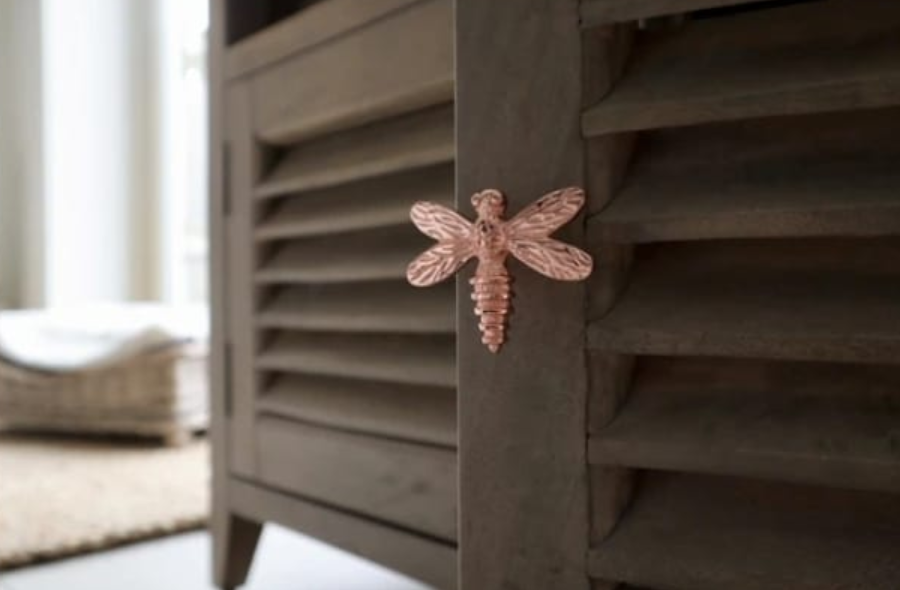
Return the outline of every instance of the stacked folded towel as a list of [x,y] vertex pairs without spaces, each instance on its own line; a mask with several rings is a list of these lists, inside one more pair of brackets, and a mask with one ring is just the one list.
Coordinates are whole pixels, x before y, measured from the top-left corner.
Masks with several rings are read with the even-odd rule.
[[38,310],[7,311],[0,313],[0,358],[24,367],[45,371],[61,372],[91,370],[110,366],[137,355],[177,343],[193,341],[204,343],[208,340],[209,328],[208,309],[204,306],[174,306],[151,303],[115,303]]

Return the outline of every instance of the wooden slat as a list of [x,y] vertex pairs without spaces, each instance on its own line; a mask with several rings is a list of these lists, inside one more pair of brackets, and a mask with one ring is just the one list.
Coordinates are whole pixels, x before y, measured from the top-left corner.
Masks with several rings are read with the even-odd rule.
[[300,52],[309,50],[339,35],[351,33],[358,28],[417,1],[413,0],[372,0],[362,3],[352,0],[331,0],[316,3],[300,12],[240,41],[227,49],[225,57],[225,74],[227,78],[236,78]]
[[[396,10],[323,44],[317,45],[252,78],[256,128],[261,139],[269,143],[284,144],[382,119],[449,101],[453,99],[453,6],[451,0],[422,0]],[[361,13],[375,11],[375,7],[363,8],[356,1],[349,9]]]
[[716,249],[699,242],[659,246],[642,252],[631,282],[616,307],[607,315],[590,323],[589,345],[596,349],[649,355],[702,355],[884,363],[898,362],[900,353],[900,278],[895,261],[900,259],[900,241],[894,239],[824,240],[749,242],[718,242]]
[[[515,294],[508,343],[494,356],[479,342],[465,272],[458,282],[461,506],[460,587],[469,590],[517,589],[522,590],[586,590],[589,586],[584,564],[589,528],[585,442],[587,380],[584,354],[586,297],[584,284],[554,282],[512,265]],[[585,91],[581,63],[595,64],[582,50],[577,0],[456,0],[458,172],[457,207],[468,209],[471,194],[486,187],[501,187],[509,198],[509,211],[518,211],[543,193],[565,186],[586,185],[585,148],[579,130],[579,114]],[[574,223],[557,234],[574,245],[583,243],[583,223]]]
[[256,189],[257,197],[267,197],[324,188],[403,171],[450,162],[454,157],[453,120],[452,107],[440,107],[400,118],[374,124],[292,147]]
[[[243,442],[229,448],[230,472],[250,477],[255,471],[255,440],[253,432],[255,426],[253,400],[258,385],[252,363],[258,344],[252,322],[258,294],[251,281],[246,280],[252,275],[257,262],[257,252],[252,237],[257,208],[253,200],[247,197],[262,171],[262,154],[253,140],[249,109],[249,92],[246,84],[233,84],[224,97],[226,104],[228,150],[223,156],[228,158],[223,200],[227,199],[230,203],[224,225],[224,238],[227,249],[223,257],[222,278],[211,284],[226,289],[224,305],[227,314],[224,326],[228,345],[226,367],[229,391],[229,439]],[[236,391],[241,391],[241,395],[232,395]]]
[[284,287],[262,309],[258,316],[257,325],[267,328],[298,329],[348,332],[423,333],[439,333],[452,334],[455,330],[455,296],[452,282],[428,289],[418,289],[402,281],[357,285],[316,285]]
[[321,333],[279,333],[262,351],[257,361],[258,368],[275,371],[316,374],[378,380],[387,382],[455,387],[454,337],[447,336],[348,335]]
[[257,428],[260,452],[260,479],[267,484],[342,508],[365,514],[449,541],[456,539],[456,455],[454,451],[321,428],[271,417],[261,417]]
[[[744,118],[880,107],[900,104],[900,4],[892,0],[870,0],[861,5],[855,0],[832,0],[691,23],[680,30],[646,34],[644,42],[638,44],[627,73],[612,93],[583,114],[583,131],[590,135]],[[855,14],[854,26],[846,27],[846,14]]]
[[701,9],[716,8],[750,3],[754,2],[759,3],[766,0],[582,0],[580,9],[583,27],[592,27],[608,23],[632,21],[646,18],[683,13]]
[[900,366],[839,365],[716,359],[663,359],[643,360],[629,400],[622,412],[611,424],[591,438],[589,456],[593,464],[738,475],[861,489],[900,491],[900,433]]
[[266,389],[257,406],[264,412],[331,427],[452,447],[456,447],[456,397],[454,389],[381,383],[308,375],[285,375],[279,377]]
[[855,236],[900,235],[900,174],[896,165],[900,152],[896,138],[900,130],[900,110],[880,109],[860,112],[758,120],[649,132],[642,139],[638,156],[621,191],[607,208],[590,220],[589,231],[594,241],[644,242],[719,238],[850,235]]
[[453,165],[439,165],[406,173],[358,182],[303,194],[294,198],[283,199],[274,205],[257,227],[255,235],[258,240],[270,240],[305,237],[405,224],[409,222],[410,207],[416,200],[429,200],[451,206],[453,199]]
[[592,576],[652,587],[685,590],[771,590],[777,588],[796,590],[895,590],[900,571],[897,549],[900,544],[900,506],[896,495],[823,489],[738,479],[655,473],[644,476],[639,494],[629,512],[609,539],[591,552],[589,566]]
[[286,242],[278,247],[274,253],[256,273],[256,280],[262,283],[327,283],[405,279],[406,268],[416,255],[430,246],[431,242],[410,225],[406,226]]
[[416,578],[437,588],[456,588],[456,548],[452,545],[396,528],[381,522],[335,509],[321,503],[305,500],[257,485],[234,479],[230,486],[233,510],[242,517],[259,522],[273,522],[302,531],[318,539]]

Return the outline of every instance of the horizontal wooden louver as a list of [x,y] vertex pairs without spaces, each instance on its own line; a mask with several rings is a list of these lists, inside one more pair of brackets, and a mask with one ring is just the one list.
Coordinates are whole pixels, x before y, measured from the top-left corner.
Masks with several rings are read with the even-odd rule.
[[831,590],[855,588],[895,589],[900,570],[897,548],[900,537],[900,505],[895,494],[882,494],[789,485],[765,481],[656,472],[646,474],[639,483],[638,490],[625,517],[601,549],[594,551],[588,560],[591,573],[596,577],[621,580],[660,589],[727,590]]
[[897,458],[900,401],[893,392],[900,391],[900,372],[892,365],[853,365],[805,362],[800,363],[694,357],[645,357],[639,362],[629,400],[612,423],[592,437],[589,452],[591,462],[603,465],[628,465],[642,468],[740,475],[849,488],[900,492],[900,462]]
[[[583,112],[583,132],[604,156],[592,164],[597,186],[611,187],[610,199],[595,204],[586,228],[605,280],[591,283],[591,314],[587,337],[593,375],[588,454],[592,475],[593,515],[589,573],[603,589],[621,584],[636,590],[833,590],[855,588],[894,590],[900,577],[900,438],[900,176],[895,165],[900,152],[900,4],[882,0],[831,0],[744,2],[725,0],[586,0],[581,4],[585,26],[619,26],[633,32],[633,43],[616,84]],[[655,24],[643,19],[673,16]]]
[[[584,112],[583,127],[586,134],[591,135],[745,118],[896,105],[900,84],[900,5],[893,0],[865,0],[863,8],[858,0],[825,0],[693,23],[679,30],[647,32],[637,43],[625,75],[605,100]],[[852,26],[848,26],[847,14],[855,14]]]
[[[453,5],[449,0],[368,0],[365,7],[352,0],[327,0],[319,11],[321,18],[308,18],[312,30],[299,33],[295,30],[270,44],[272,48],[293,47],[300,51],[295,57],[263,70],[257,75],[253,96],[259,137],[267,143],[284,145],[399,116],[433,105],[450,102],[453,98]],[[321,36],[336,21],[346,28],[341,35],[322,43]],[[265,51],[264,43],[249,51]]]
[[[222,106],[222,160],[227,190],[221,197],[219,260],[223,346],[219,346],[224,411],[218,417],[227,434],[218,447],[217,484],[227,480],[227,493],[218,495],[216,523],[237,522],[221,529],[217,584],[233,588],[241,584],[252,551],[253,523],[272,522],[293,528],[439,588],[456,587],[457,483],[455,292],[452,280],[432,289],[415,289],[405,280],[406,267],[433,242],[413,228],[408,213],[417,200],[452,204],[455,184],[453,0],[338,0],[279,2],[224,2],[214,16],[242,34],[214,60],[223,83],[214,102]],[[259,18],[252,31],[247,14]]]
[[305,424],[265,415],[259,420],[260,440],[260,476],[272,485],[301,491],[304,495],[339,509],[350,509],[447,541],[455,540],[456,533],[455,502],[456,486],[456,454],[453,450],[349,433]]
[[590,346],[624,353],[662,355],[705,355],[858,362],[892,362],[900,357],[900,278],[895,261],[900,260],[900,239],[892,238],[857,240],[799,240],[673,244],[640,250],[629,284],[616,308],[592,324],[589,330]]
[[900,157],[900,110],[891,108],[865,111],[726,123],[688,128],[656,130],[646,133],[626,179],[614,202],[591,221],[591,235],[594,240],[630,243],[728,238],[849,235],[860,236],[893,235],[900,226],[900,169],[895,165]]
[[400,439],[430,443],[450,447],[456,447],[455,390],[451,387],[426,386],[301,374],[278,376],[266,389],[259,405],[264,412],[350,431],[374,434]]
[[[259,333],[255,364],[258,375],[257,421],[259,474],[269,485],[448,542],[456,536],[456,395],[454,289],[450,283],[429,290],[412,288],[405,280],[406,265],[430,244],[409,222],[409,207],[420,198],[446,203],[452,201],[454,148],[451,105],[443,104],[296,143],[267,146],[268,172],[261,177],[253,196],[259,214],[252,235],[257,254],[254,280],[259,293],[254,324]],[[286,456],[284,448],[296,448],[296,456]]]

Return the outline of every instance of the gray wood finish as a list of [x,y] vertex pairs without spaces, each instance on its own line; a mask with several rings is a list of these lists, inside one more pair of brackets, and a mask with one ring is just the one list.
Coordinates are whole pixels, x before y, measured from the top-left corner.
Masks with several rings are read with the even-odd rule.
[[[514,293],[509,339],[499,355],[492,355],[479,341],[467,282],[471,269],[458,280],[461,516],[460,532],[461,588],[468,590],[509,588],[543,590],[550,588],[585,589],[589,587],[584,561],[588,536],[588,511],[584,427],[586,421],[585,326],[585,286],[549,281],[512,262]],[[550,190],[585,183],[584,148],[580,133],[579,115],[584,91],[580,67],[582,54],[577,1],[506,0],[502,2],[456,1],[457,127],[458,168],[457,205],[462,212],[470,212],[469,195],[487,187],[506,192],[512,214]],[[558,234],[568,242],[579,244],[584,234],[578,222]]]
[[894,363],[900,356],[900,299],[900,281],[895,262],[900,254],[900,242],[895,237],[866,240],[787,240],[756,242],[721,242],[714,249],[701,242],[677,243],[649,253],[636,264],[632,279],[620,302],[608,315],[592,323],[589,333],[591,347],[632,354],[728,356],[873,363]]
[[896,559],[900,535],[900,506],[895,495],[834,490],[719,477],[696,477],[677,474],[650,473],[644,477],[629,513],[605,544],[590,555],[590,567],[593,575],[651,587],[699,590],[770,590],[777,588],[796,590],[842,590],[850,588],[893,590],[900,575],[900,560]]
[[589,451],[590,461],[595,464],[736,475],[849,488],[900,492],[900,459],[896,427],[900,420],[900,375],[895,366],[810,363],[786,363],[769,361],[697,358],[652,358],[643,359],[628,402],[612,423],[592,435]]
[[[215,99],[229,102],[213,119],[219,144],[227,143],[230,166],[214,168],[213,175],[229,175],[227,190],[216,184],[217,220],[215,287],[219,298],[216,328],[222,335],[216,368],[220,374],[216,477],[217,578],[223,586],[235,586],[245,578],[261,523],[272,520],[294,526],[445,588],[455,582],[456,497],[455,326],[452,285],[428,291],[414,289],[403,282],[406,264],[430,242],[408,225],[408,207],[419,198],[452,203],[453,167],[451,3],[447,0],[377,0],[365,3],[325,0],[231,47],[217,46],[220,77]],[[231,81],[222,82],[224,60]]]
[[451,542],[456,539],[457,487],[456,454],[453,450],[408,444],[403,442],[332,430],[273,417],[259,418],[260,454],[260,480],[266,484],[335,506],[424,533]]
[[228,348],[227,367],[230,390],[227,395],[230,403],[230,439],[238,442],[231,445],[230,466],[234,472],[249,476],[255,474],[255,411],[253,395],[257,388],[257,377],[254,362],[258,347],[257,334],[253,321],[259,293],[255,285],[247,279],[258,265],[258,253],[252,238],[258,212],[257,206],[251,197],[253,187],[257,181],[263,165],[262,149],[254,142],[249,114],[249,91],[245,83],[229,86],[226,96],[228,121],[227,134],[227,189],[225,211],[225,236],[227,251],[223,272],[227,278],[227,344]]
[[212,469],[210,529],[213,537],[211,578],[220,589],[238,585],[244,581],[233,574],[241,570],[239,558],[241,553],[232,549],[237,544],[245,544],[254,535],[246,535],[243,541],[237,539],[232,526],[231,504],[229,500],[230,460],[228,452],[229,428],[227,349],[227,325],[228,315],[226,307],[227,277],[224,249],[226,243],[224,210],[225,206],[225,134],[221,123],[225,109],[223,93],[219,91],[223,77],[222,48],[225,42],[225,24],[226,14],[224,0],[219,0],[210,4],[210,56],[209,61],[210,91],[210,189],[209,196],[210,284],[211,332],[210,336],[209,375],[211,421],[210,428]]
[[275,335],[258,357],[257,367],[271,371],[306,373],[347,377],[388,382],[453,387],[456,381],[452,336],[395,335],[380,334],[301,333],[290,331],[283,331]]
[[452,110],[448,105],[377,123],[292,147],[271,172],[256,189],[256,194],[261,197],[323,188],[368,178],[450,162],[454,159],[453,123]]
[[[231,286],[224,246],[230,238],[232,229],[225,217],[226,205],[226,192],[232,189],[228,186],[226,140],[230,130],[225,130],[220,122],[230,106],[222,92],[212,91],[210,106],[210,143],[212,147],[210,161],[210,280],[211,310],[210,375],[211,427],[213,474],[211,485],[212,509],[210,528],[213,535],[212,562],[212,579],[217,586],[224,589],[237,587],[245,581],[261,529],[261,524],[243,518],[235,514],[232,507],[229,476],[234,464],[243,461],[243,466],[248,467],[247,456],[234,460],[229,441],[234,439],[229,403],[233,381],[228,362],[231,338],[232,320],[226,295]],[[215,90],[222,81],[222,53],[219,49],[224,43],[226,17],[223,1],[212,3],[210,33],[210,84]]]
[[299,52],[308,50],[341,34],[346,34],[361,26],[365,26],[372,21],[418,1],[414,0],[369,0],[361,4],[354,0],[330,0],[326,2],[319,2],[283,21],[276,23],[262,31],[235,44],[230,48],[224,64],[225,74],[228,78],[235,78],[266,67]]
[[[649,33],[638,43],[627,74],[609,97],[584,113],[584,132],[589,135],[755,117],[844,110],[894,105],[900,92],[900,47],[896,40],[900,34],[900,6],[892,0],[870,0],[861,11],[854,0],[838,0],[810,3],[747,14],[737,18],[691,22],[678,30]],[[856,13],[854,27],[847,27],[846,15]]]
[[457,574],[455,565],[456,549],[451,545],[392,527],[382,523],[269,489],[236,481],[233,486],[234,509],[248,519],[279,522],[358,555],[406,573],[442,589],[456,587]]
[[[700,20],[688,15],[638,27],[622,78],[594,101],[584,115],[584,130],[590,137],[591,194],[611,197],[592,201],[587,238],[600,264],[589,291],[590,411],[588,427],[592,517],[589,569],[597,590],[623,584],[677,590],[892,588],[896,585],[900,478],[895,431],[900,357],[897,188],[896,161],[900,12],[895,2],[834,0],[785,6],[756,2],[751,11]],[[734,4],[715,1],[584,2],[581,11],[590,25]]]
[[767,0],[582,0],[581,7],[582,24],[586,27],[591,27],[616,22],[626,22],[646,18],[677,14],[702,9],[717,8],[745,4],[765,2]]
[[895,164],[900,153],[896,139],[900,130],[900,112],[892,108],[845,113],[768,119],[648,132],[641,140],[640,154],[632,165],[627,182],[610,205],[590,220],[589,231],[592,239],[630,243],[699,239],[845,235],[856,236],[896,235],[900,230],[900,175]]
[[394,116],[451,100],[453,92],[452,7],[450,0],[421,0],[358,28],[335,43],[318,45],[262,72],[254,78],[254,115],[259,135],[264,141],[276,144],[292,143],[305,138]]
[[[428,200],[451,206],[453,201],[453,166],[449,163],[434,167],[430,167],[338,186],[279,199],[256,228],[256,238],[261,241],[308,237],[408,224],[411,205],[418,200]],[[378,199],[372,198],[373,193],[379,195]]]
[[260,409],[263,413],[293,418],[302,421],[346,430],[450,447],[457,446],[456,393],[453,388],[364,381],[312,375],[285,375],[277,378],[265,391],[259,402]]
[[283,242],[274,247],[274,251],[254,275],[259,283],[348,283],[362,281],[400,280],[405,278],[406,268],[412,258],[429,246],[429,241],[410,224],[349,234]]
[[[591,59],[583,60],[588,88],[583,104],[595,104],[615,88],[627,65],[635,37],[634,26],[618,25],[594,29],[585,33],[583,39],[585,50]],[[587,427],[589,432],[611,421],[627,398],[634,361],[632,357],[607,351],[589,353],[587,360],[589,389]],[[604,211],[619,192],[635,148],[634,135],[620,134],[593,138],[588,141],[586,154],[588,187],[590,196],[589,212]],[[589,225],[586,236],[595,255],[595,270],[588,282],[588,317],[602,317],[615,305],[628,280],[632,257],[632,247],[627,244],[608,242]],[[616,466],[599,468],[594,466],[588,472],[590,507],[589,545],[593,546],[602,541],[616,526],[630,501],[635,477],[633,470]],[[613,590],[615,583],[594,580],[591,590]]]
[[283,328],[315,331],[450,334],[455,333],[455,314],[452,306],[453,290],[450,284],[423,291],[412,291],[406,283],[398,281],[388,281],[367,284],[299,286],[285,287],[264,304],[258,315],[258,325],[264,328]]

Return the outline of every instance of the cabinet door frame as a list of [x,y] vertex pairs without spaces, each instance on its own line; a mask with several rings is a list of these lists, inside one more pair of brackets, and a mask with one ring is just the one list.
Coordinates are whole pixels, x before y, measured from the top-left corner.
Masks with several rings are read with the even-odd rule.
[[[457,281],[461,510],[460,536],[461,588],[467,590],[495,588],[588,590],[585,562],[589,532],[587,468],[585,459],[588,383],[585,350],[586,290],[584,283],[560,283],[540,276],[511,260],[514,294],[508,341],[496,356],[480,344],[469,292],[468,272]],[[470,194],[494,187],[506,193],[510,217],[544,193],[567,186],[586,186],[586,147],[581,135],[580,118],[583,96],[581,34],[577,0],[506,0],[499,2],[456,0],[457,129],[457,206],[461,212],[471,213]],[[584,244],[584,224],[576,221],[556,235],[575,245]]]
[[259,252],[252,234],[260,211],[252,193],[262,173],[264,154],[253,133],[253,118],[250,83],[246,81],[231,82],[225,90],[226,104],[226,209],[224,256],[227,269],[226,296],[227,303],[226,368],[228,379],[226,395],[229,438],[229,467],[234,473],[250,477],[257,473],[256,399],[259,391],[259,376],[254,363],[259,347],[258,334],[254,321],[259,295],[254,279]]

